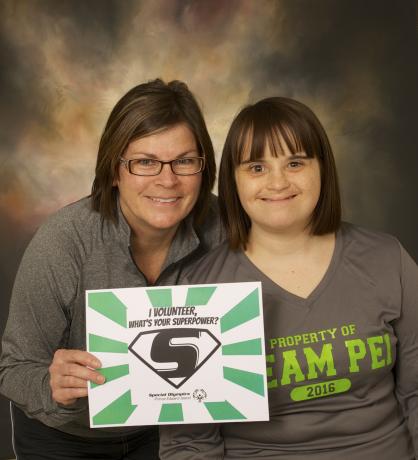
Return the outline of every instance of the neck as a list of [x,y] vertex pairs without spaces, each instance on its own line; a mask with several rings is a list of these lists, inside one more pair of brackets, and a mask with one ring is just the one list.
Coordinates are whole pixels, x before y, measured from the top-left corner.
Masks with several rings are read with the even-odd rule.
[[160,252],[166,252],[170,246],[177,230],[177,228],[166,230],[160,230],[142,231],[138,232],[131,228],[131,243],[132,249],[136,255],[145,254],[154,254]]
[[253,263],[269,278],[284,289],[302,298],[307,298],[320,282],[329,267],[335,247],[335,235],[331,233],[324,235],[312,235],[309,230],[289,233],[270,233],[261,231],[254,227],[250,233],[246,254]]
[[161,231],[143,232],[139,233],[132,230],[131,239],[131,249],[133,258],[138,268],[144,275],[150,284],[154,284],[157,280],[161,273],[164,263],[166,259],[177,228],[175,228],[168,231]]
[[271,233],[257,227],[255,228],[251,228],[247,245],[246,252],[248,255],[265,253],[268,254],[272,254],[283,257],[288,255],[293,256],[299,253],[305,253],[311,249],[316,243],[319,237],[311,234],[309,228],[303,229],[297,232],[283,232]]

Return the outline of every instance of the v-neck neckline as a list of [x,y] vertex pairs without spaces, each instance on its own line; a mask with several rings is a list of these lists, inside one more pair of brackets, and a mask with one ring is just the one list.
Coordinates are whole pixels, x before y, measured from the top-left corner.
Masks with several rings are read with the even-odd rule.
[[335,239],[335,243],[333,253],[329,264],[321,280],[306,298],[296,295],[285,289],[275,282],[260,270],[241,249],[237,254],[240,262],[252,272],[251,275],[252,277],[256,276],[257,280],[262,281],[263,291],[264,293],[280,297],[285,301],[304,308],[309,308],[312,304],[322,293],[333,277],[342,251],[343,241],[342,229],[339,229],[336,234]]

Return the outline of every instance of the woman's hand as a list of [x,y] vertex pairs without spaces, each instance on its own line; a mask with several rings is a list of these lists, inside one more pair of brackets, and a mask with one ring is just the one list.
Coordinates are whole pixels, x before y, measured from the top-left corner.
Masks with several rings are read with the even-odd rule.
[[105,378],[100,373],[94,370],[101,367],[100,361],[93,355],[85,351],[78,350],[58,349],[55,353],[51,364],[49,368],[50,378],[50,384],[53,400],[62,405],[69,405],[75,403],[78,398],[87,396],[87,382],[91,381],[97,384],[104,384]]

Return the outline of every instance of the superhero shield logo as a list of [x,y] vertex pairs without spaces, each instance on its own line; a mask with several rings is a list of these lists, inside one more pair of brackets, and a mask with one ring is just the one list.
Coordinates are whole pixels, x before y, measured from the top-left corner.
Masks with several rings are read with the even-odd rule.
[[217,338],[209,331],[205,329],[185,328],[175,328],[171,329],[166,329],[142,332],[135,338],[129,346],[129,350],[140,360],[162,378],[175,388],[179,388],[207,362],[210,357],[214,354],[221,344]]

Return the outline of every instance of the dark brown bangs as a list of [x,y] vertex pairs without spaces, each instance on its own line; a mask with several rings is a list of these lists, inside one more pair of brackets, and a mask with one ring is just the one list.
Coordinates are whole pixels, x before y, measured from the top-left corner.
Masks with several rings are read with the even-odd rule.
[[276,107],[268,106],[268,110],[264,103],[259,103],[252,106],[245,108],[240,118],[240,128],[233,157],[235,167],[247,159],[243,157],[250,149],[249,158],[250,161],[256,161],[262,159],[265,154],[267,145],[273,157],[277,157],[283,154],[285,145],[293,155],[301,152],[305,152],[307,157],[311,158],[319,156],[321,151],[321,143],[309,123],[304,120],[297,117],[293,117],[291,113],[285,113]]
[[282,153],[283,149],[282,143],[284,143],[293,155],[303,152],[310,158],[317,157],[320,149],[320,140],[315,134],[313,127],[307,120],[294,113],[286,108],[273,106],[271,109],[274,125],[271,126],[271,140],[270,148],[273,155],[277,155],[275,145],[280,145],[280,149],[279,153]]

